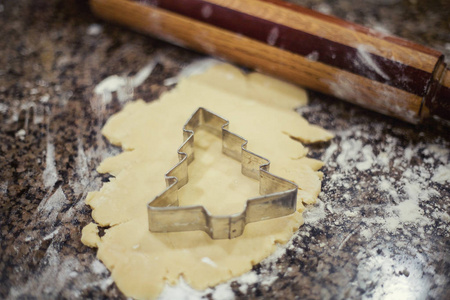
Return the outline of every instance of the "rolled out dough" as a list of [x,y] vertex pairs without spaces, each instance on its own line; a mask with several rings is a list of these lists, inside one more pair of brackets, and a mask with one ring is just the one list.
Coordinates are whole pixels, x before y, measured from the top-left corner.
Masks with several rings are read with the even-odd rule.
[[[121,154],[104,160],[98,168],[99,172],[113,174],[113,178],[98,191],[90,192],[85,201],[93,209],[92,216],[97,224],[90,223],[83,230],[82,240],[87,246],[98,247],[98,258],[106,265],[120,290],[127,296],[142,299],[156,298],[162,290],[166,281],[175,285],[181,275],[194,289],[204,289],[245,273],[275,250],[277,243],[285,244],[303,222],[301,213],[304,203],[314,203],[320,191],[322,173],[318,172],[323,163],[306,157],[307,149],[295,139],[310,142],[329,140],[333,136],[325,130],[309,124],[294,111],[293,107],[306,104],[306,95],[303,90],[283,82],[255,73],[244,75],[239,69],[222,63],[213,67],[202,74],[183,79],[175,89],[162,95],[160,99],[147,104],[140,100],[130,103],[120,112],[110,118],[103,129],[103,134],[114,144],[119,145],[125,150]],[[164,175],[178,160],[176,151],[182,142],[182,126],[200,105],[230,120],[230,130],[249,140],[248,149],[271,160],[271,172],[295,182],[299,185],[298,212],[286,217],[249,224],[242,236],[231,240],[212,240],[205,232],[151,233],[148,229],[146,203],[165,188]],[[202,204],[214,214],[228,214],[241,211],[246,200],[258,194],[258,182],[242,175],[240,171],[240,163],[221,153],[221,140],[200,130],[196,135],[196,158],[189,168],[189,182],[179,193],[181,205]],[[97,226],[110,227],[103,236],[99,238]]]

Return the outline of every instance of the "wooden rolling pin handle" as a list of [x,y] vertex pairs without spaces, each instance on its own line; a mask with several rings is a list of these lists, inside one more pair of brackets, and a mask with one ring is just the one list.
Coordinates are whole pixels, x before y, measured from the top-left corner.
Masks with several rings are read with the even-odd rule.
[[298,84],[407,121],[415,123],[432,113],[450,120],[450,73],[443,61],[442,53],[429,48],[377,32],[364,27],[278,0],[90,0],[91,8],[98,16],[173,43],[247,66]]

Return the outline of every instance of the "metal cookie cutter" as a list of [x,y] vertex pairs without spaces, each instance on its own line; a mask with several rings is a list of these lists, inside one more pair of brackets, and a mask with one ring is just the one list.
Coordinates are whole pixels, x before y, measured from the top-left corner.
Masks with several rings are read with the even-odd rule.
[[[297,184],[269,173],[270,161],[246,149],[248,141],[228,130],[229,121],[206,109],[199,107],[183,127],[184,142],[178,150],[179,161],[176,166],[165,174],[167,189],[147,204],[148,210],[149,229],[153,232],[172,232],[201,230],[205,232],[213,239],[229,239],[241,236],[247,223],[275,218],[291,214],[296,212]],[[198,127],[222,137],[222,152],[234,159],[241,162],[241,171],[244,175],[260,181],[260,196],[248,199],[244,210],[239,213],[228,215],[211,215],[204,206],[187,206],[179,207],[178,190],[188,183],[188,166],[194,159],[194,132]]]

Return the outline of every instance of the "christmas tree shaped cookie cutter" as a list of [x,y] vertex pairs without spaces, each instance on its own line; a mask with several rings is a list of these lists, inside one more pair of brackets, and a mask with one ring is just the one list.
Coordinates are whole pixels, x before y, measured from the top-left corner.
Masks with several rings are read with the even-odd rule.
[[[178,150],[179,162],[169,171],[165,175],[167,188],[148,203],[148,218],[150,232],[173,232],[201,230],[205,232],[213,239],[231,239],[242,235],[246,224],[250,223],[289,215],[296,211],[297,193],[297,184],[277,176],[269,172],[270,161],[246,149],[248,141],[228,130],[229,121],[200,106],[185,124],[183,128],[184,141]],[[204,206],[179,206],[178,195],[178,190],[188,183],[188,166],[194,159],[194,131],[199,128],[206,130],[222,138],[222,152],[229,157],[241,162],[241,171],[243,175],[260,181],[259,196],[247,200],[244,210],[239,213],[228,215],[211,215]]]

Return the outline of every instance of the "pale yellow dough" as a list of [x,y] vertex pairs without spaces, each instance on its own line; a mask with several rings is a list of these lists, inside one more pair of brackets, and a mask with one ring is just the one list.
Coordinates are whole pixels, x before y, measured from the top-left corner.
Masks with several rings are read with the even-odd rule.
[[[244,75],[237,68],[224,64],[213,67],[202,74],[183,79],[174,90],[162,95],[160,99],[147,104],[140,100],[130,103],[120,112],[110,118],[102,132],[113,144],[121,145],[125,152],[104,160],[98,168],[100,173],[109,173],[115,176],[98,191],[90,192],[85,202],[92,207],[94,220],[100,226],[111,226],[100,239],[94,223],[84,227],[82,240],[87,246],[98,247],[98,258],[107,266],[120,290],[127,296],[142,299],[156,298],[162,290],[166,281],[175,285],[181,275],[194,289],[204,289],[244,273],[274,251],[277,243],[285,244],[303,222],[301,211],[304,203],[314,203],[320,191],[321,173],[317,170],[323,165],[320,161],[306,158],[307,149],[289,136],[308,142],[329,140],[333,136],[328,131],[309,124],[294,111],[294,107],[306,104],[306,94],[302,89],[259,74]],[[296,182],[299,186],[298,212],[286,217],[249,224],[242,236],[231,240],[212,240],[204,232],[152,233],[148,230],[146,203],[165,188],[164,174],[177,162],[177,149],[182,141],[182,126],[200,105],[230,120],[230,130],[249,140],[248,149],[271,160],[271,172]],[[242,175],[240,171],[240,163],[221,153],[221,140],[200,130],[196,136],[196,158],[189,168],[190,181],[179,193],[181,205],[202,204],[214,214],[228,214],[241,211],[246,200],[258,194],[258,182]]]

